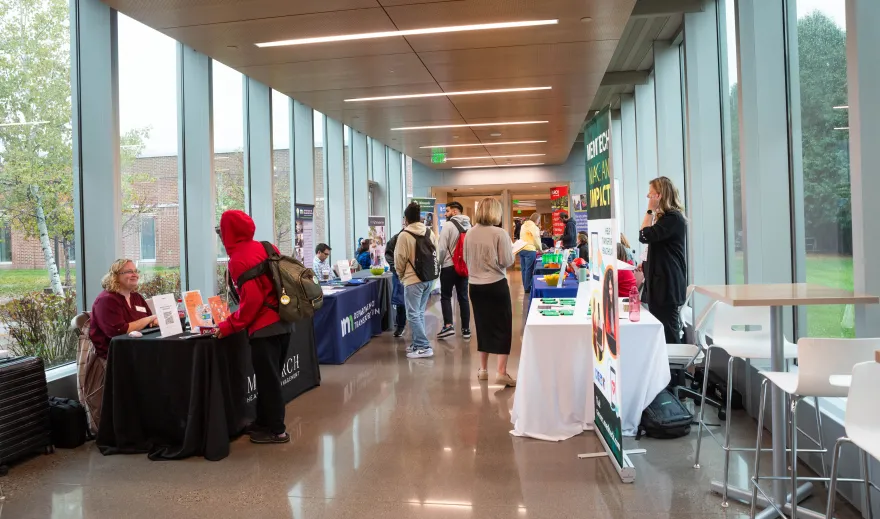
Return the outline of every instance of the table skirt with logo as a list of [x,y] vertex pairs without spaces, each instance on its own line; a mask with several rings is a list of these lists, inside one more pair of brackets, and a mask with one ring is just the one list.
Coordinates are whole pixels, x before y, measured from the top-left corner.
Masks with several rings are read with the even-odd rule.
[[[146,453],[153,460],[181,459],[192,456],[202,456],[209,460],[219,460],[228,456],[230,439],[240,435],[254,419],[258,384],[251,363],[250,348],[245,331],[222,339],[206,338],[183,339],[179,336],[164,339],[152,334],[141,338],[117,337],[112,340],[108,357],[102,413],[96,444],[104,455]],[[311,320],[304,320],[293,326],[287,355],[282,366],[282,391],[286,403],[321,383]]]
[[383,298],[387,289],[387,280],[381,279],[385,283],[370,282],[357,286],[344,287],[325,293],[322,308],[315,314],[314,323],[316,338],[318,361],[322,364],[342,364],[375,336],[383,333],[383,317],[391,312],[383,309]]

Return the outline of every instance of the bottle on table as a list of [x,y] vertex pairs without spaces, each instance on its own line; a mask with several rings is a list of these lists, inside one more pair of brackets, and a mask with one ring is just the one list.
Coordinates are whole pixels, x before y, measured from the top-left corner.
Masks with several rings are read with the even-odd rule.
[[640,319],[640,298],[638,289],[635,287],[631,287],[629,294],[629,318],[630,322],[638,322]]

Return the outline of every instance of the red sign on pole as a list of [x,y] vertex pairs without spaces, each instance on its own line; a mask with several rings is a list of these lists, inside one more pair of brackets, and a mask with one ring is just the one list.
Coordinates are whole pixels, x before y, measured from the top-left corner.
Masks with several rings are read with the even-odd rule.
[[552,236],[560,236],[564,233],[565,225],[562,221],[560,215],[563,211],[570,215],[568,186],[559,186],[551,189],[550,201],[552,210]]

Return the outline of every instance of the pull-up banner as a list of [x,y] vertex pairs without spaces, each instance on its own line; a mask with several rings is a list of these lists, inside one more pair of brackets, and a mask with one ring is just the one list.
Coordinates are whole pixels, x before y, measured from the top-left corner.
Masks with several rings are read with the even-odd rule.
[[569,212],[569,190],[568,186],[559,186],[551,189],[550,200],[552,212],[552,234],[555,236],[563,236],[565,229],[565,224],[561,219],[561,212]]
[[610,111],[605,109],[592,118],[585,127],[586,164],[590,244],[592,329],[594,394],[595,398],[595,421],[596,429],[622,477],[626,480],[627,465],[622,447],[621,412],[620,345],[618,305],[617,248],[619,234],[613,208],[613,178],[610,161],[611,135],[611,124]]

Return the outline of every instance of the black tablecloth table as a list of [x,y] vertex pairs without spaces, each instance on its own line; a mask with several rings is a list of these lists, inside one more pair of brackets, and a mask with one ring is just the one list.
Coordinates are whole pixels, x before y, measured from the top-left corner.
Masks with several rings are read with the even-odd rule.
[[[142,338],[116,337],[111,342],[107,365],[101,422],[96,442],[103,455],[146,453],[151,460],[181,459],[191,456],[202,456],[209,460],[219,460],[228,456],[230,439],[241,434],[254,419],[257,390],[246,332],[240,332],[219,340],[212,337],[184,339],[185,335],[162,339],[156,335],[147,335]],[[282,389],[286,403],[321,383],[312,322],[308,319],[293,326],[288,354],[282,367]]]

